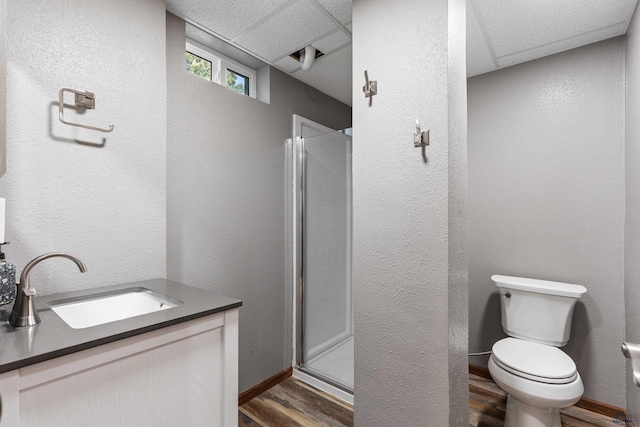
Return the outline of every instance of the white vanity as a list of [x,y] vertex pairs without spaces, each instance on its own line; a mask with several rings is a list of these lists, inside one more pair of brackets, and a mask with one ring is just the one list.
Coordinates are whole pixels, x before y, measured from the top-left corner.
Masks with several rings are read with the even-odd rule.
[[[237,426],[238,372],[238,312],[241,301],[162,279],[156,279],[84,292],[78,292],[38,298],[36,304],[43,323],[29,328],[13,329],[6,325],[0,332],[0,427],[99,427],[129,426],[144,427],[181,426]],[[113,293],[131,287],[147,289],[181,303],[171,308],[95,326],[75,329],[68,325],[50,309],[49,303],[77,299],[96,292]]]

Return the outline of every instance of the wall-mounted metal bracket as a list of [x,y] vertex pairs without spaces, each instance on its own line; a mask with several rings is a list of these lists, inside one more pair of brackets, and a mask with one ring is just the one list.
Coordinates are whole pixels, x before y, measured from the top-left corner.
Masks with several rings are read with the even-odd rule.
[[59,118],[62,123],[73,126],[104,132],[112,132],[115,126],[111,124],[106,128],[102,128],[94,126],[78,123],[66,121],[64,118],[64,92],[71,92],[75,94],[75,106],[90,109],[95,109],[95,94],[87,91],[80,91],[68,88],[63,88],[59,90]]
[[86,91],[82,93],[75,92],[75,105],[78,106],[84,107],[88,109],[95,109],[95,94],[91,92]]
[[368,77],[368,71],[366,70],[364,71],[366,84],[363,87],[363,91],[365,95],[365,98],[369,97],[369,106],[372,106],[372,97],[377,94],[377,81],[370,81]]
[[429,145],[429,130],[421,131],[421,128],[419,119],[416,119],[416,131],[414,134],[414,147],[418,148],[419,147],[425,147]]

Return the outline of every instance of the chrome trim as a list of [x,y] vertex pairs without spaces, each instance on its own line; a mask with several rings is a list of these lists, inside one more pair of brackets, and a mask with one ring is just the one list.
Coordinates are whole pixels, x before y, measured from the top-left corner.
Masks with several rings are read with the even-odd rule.
[[302,366],[297,369],[320,380],[326,383],[343,391],[352,395],[354,394],[354,390],[351,388],[334,380],[329,378],[324,375],[305,366]]
[[299,187],[297,193],[297,224],[298,230],[297,249],[298,279],[297,298],[298,342],[297,351],[298,353],[296,359],[298,366],[302,367],[305,362],[304,358],[305,352],[304,329],[305,325],[304,316],[304,240],[304,225],[306,194],[305,188],[306,184],[305,176],[306,168],[306,157],[304,145],[304,138],[296,137],[296,154],[298,169],[297,167],[298,175],[297,180]]

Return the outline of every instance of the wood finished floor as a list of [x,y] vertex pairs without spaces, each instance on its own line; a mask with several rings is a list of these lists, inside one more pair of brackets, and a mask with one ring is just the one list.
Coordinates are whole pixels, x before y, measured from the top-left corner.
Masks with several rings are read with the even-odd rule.
[[282,382],[241,406],[239,410],[239,427],[305,427],[309,426],[336,427],[350,427],[354,425],[354,418],[353,407],[321,391],[294,378],[291,377]]
[[[353,407],[291,377],[246,403],[239,408],[239,427],[352,427],[354,423]],[[503,427],[506,395],[493,381],[470,373],[469,379],[470,395],[469,409],[470,427]],[[562,423],[564,427],[618,426],[626,424],[608,417],[573,406],[561,411]]]

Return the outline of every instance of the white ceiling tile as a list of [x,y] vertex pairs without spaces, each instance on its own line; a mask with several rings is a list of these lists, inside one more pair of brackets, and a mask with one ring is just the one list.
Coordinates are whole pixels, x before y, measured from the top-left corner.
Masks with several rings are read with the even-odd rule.
[[190,24],[186,24],[186,38],[195,41],[216,51],[245,65],[256,70],[266,65],[265,63],[254,56],[247,53],[210,34]]
[[581,36],[570,38],[516,53],[511,55],[504,56],[498,59],[501,68],[510,66],[551,55],[564,51],[600,41],[624,34],[626,26],[622,23],[618,25],[607,27],[599,31],[591,32]]
[[315,47],[315,48],[326,54],[331,52],[351,42],[351,38],[342,31],[339,30],[311,44]]
[[486,29],[498,58],[552,43],[586,33],[596,31],[607,26],[626,21],[634,10],[636,1],[622,0],[527,0],[515,1],[493,0],[473,0],[485,19]]
[[304,47],[309,43],[337,29],[335,22],[315,7],[310,0],[299,0],[260,24],[239,35],[233,41],[268,61],[273,61]]
[[351,22],[352,18],[352,0],[317,0],[319,4],[333,16],[342,24],[345,25]]
[[166,0],[167,10],[177,15],[192,21],[227,39],[231,39],[263,18],[276,10],[287,2],[287,0],[253,0],[231,1],[191,0]]
[[497,67],[493,59],[489,48],[482,33],[480,25],[471,5],[467,0],[467,50],[466,54],[467,62],[467,76],[469,77],[496,70]]
[[286,56],[274,62],[275,66],[284,71],[288,73],[291,73],[295,71],[300,68],[300,63],[294,59],[289,56]]

